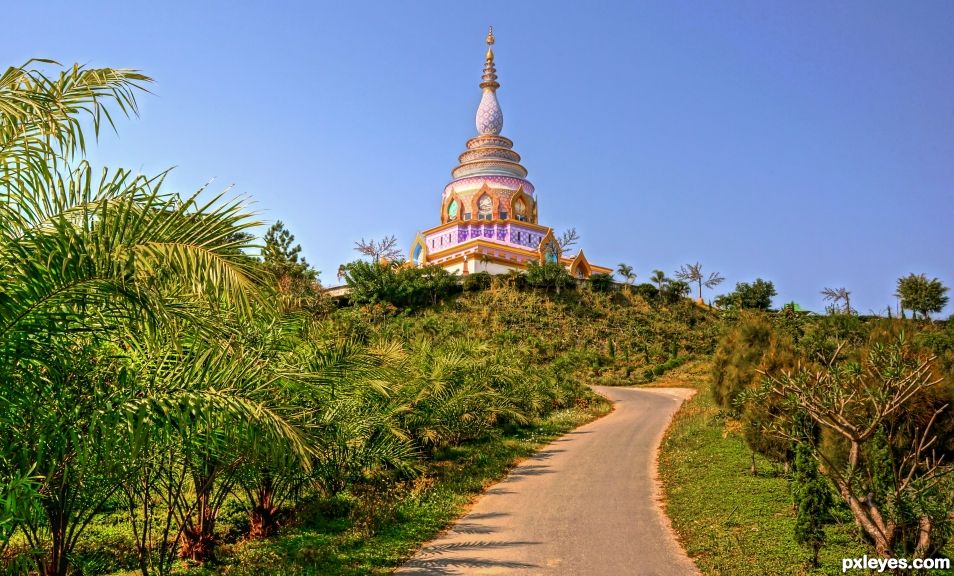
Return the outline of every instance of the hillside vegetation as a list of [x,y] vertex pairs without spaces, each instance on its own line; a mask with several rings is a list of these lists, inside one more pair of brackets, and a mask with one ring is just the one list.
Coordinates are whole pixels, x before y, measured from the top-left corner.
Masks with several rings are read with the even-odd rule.
[[[697,264],[679,269],[676,281],[655,270],[649,284],[619,285],[603,274],[578,283],[559,264],[538,264],[502,277],[473,273],[460,281],[436,266],[410,267],[394,259],[394,238],[357,246],[371,261],[352,262],[340,270],[352,290],[349,304],[326,298],[293,235],[278,221],[259,247],[253,232],[259,225],[244,203],[200,190],[187,195],[167,189],[163,173],[151,177],[120,169],[94,169],[84,158],[86,142],[116,115],[136,113],[136,96],[152,80],[134,70],[62,68],[50,61],[33,61],[0,75],[0,444],[0,569],[9,574],[53,576],[108,574],[385,574],[454,518],[481,489],[543,443],[609,410],[586,384],[642,385],[712,361],[702,419],[691,422],[691,450],[739,456],[740,438],[751,451],[752,475],[771,461],[776,486],[793,485],[793,511],[761,506],[761,495],[739,504],[785,517],[812,567],[825,556],[833,522],[854,526],[859,555],[931,557],[943,554],[951,539],[952,374],[954,342],[951,326],[928,320],[946,304],[945,287],[921,274],[899,279],[898,298],[920,321],[863,321],[851,312],[846,289],[830,291],[845,310],[809,319],[790,308],[750,315],[746,308],[769,309],[775,290],[771,282],[738,283],[715,310],[685,298],[723,281]],[[683,493],[699,495],[701,482],[733,482],[731,468],[719,473],[678,475]],[[674,509],[687,516],[708,508],[695,496]],[[690,530],[682,533],[690,550],[699,549]],[[634,281],[633,269],[621,265],[621,275]],[[719,437],[737,443],[724,453]]]

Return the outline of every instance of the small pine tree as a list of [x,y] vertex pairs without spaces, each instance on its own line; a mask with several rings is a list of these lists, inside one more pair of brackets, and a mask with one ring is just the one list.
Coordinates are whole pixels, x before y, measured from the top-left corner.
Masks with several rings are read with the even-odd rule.
[[811,553],[810,563],[812,567],[819,567],[819,553],[825,542],[825,535],[823,522],[832,504],[831,493],[825,480],[819,473],[817,463],[807,443],[803,442],[797,445],[794,475],[793,492],[797,510],[796,514],[795,537],[797,543],[807,548]]
[[294,243],[295,237],[284,225],[281,221],[278,221],[266,231],[264,246],[262,252],[262,263],[265,269],[273,279],[284,308],[289,309],[303,309],[317,311],[320,300],[318,274],[300,254],[301,246]]
[[265,245],[262,252],[262,258],[265,266],[275,277],[280,279],[287,276],[313,281],[317,280],[317,271],[313,270],[304,258],[300,256],[301,246],[294,243],[295,237],[290,231],[286,229],[282,221],[278,221],[267,230],[265,237]]

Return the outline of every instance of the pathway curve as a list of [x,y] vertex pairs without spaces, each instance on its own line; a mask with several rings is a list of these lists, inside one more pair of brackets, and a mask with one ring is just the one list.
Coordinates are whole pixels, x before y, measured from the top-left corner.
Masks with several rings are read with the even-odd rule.
[[595,390],[615,402],[614,412],[563,436],[515,468],[505,480],[491,487],[449,531],[426,545],[395,574],[422,576],[464,575],[669,576],[699,574],[679,546],[660,507],[655,474],[656,449],[673,414],[693,390],[677,388],[638,389],[595,386]]

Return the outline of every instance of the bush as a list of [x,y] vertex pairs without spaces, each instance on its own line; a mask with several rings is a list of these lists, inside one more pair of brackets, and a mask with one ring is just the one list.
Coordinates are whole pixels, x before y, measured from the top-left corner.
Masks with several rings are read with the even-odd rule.
[[721,308],[732,309],[756,309],[767,310],[771,307],[772,299],[777,293],[773,283],[758,278],[751,284],[744,282],[737,283],[734,292],[718,296],[715,300],[715,305]]
[[493,279],[491,274],[485,271],[482,271],[464,276],[463,281],[463,291],[477,291],[486,289],[490,287]]
[[644,372],[643,377],[644,381],[649,382],[668,371],[676,368],[684,364],[689,358],[688,356],[682,356],[680,357],[674,357],[659,365],[649,368]]
[[354,303],[369,304],[383,303],[399,307],[433,305],[453,292],[457,287],[457,277],[440,266],[406,267],[403,262],[395,261],[373,263],[359,260],[344,265],[345,279],[351,290],[350,298]]
[[712,391],[714,399],[723,409],[738,415],[736,399],[753,380],[756,375],[756,370],[770,344],[773,332],[772,324],[761,313],[743,316],[735,327],[727,333],[720,343],[714,355],[712,369]]
[[642,283],[635,286],[633,290],[636,294],[651,304],[656,301],[659,293],[657,287],[649,283]]
[[574,283],[573,279],[561,264],[553,262],[549,262],[541,264],[534,261],[530,261],[527,267],[526,276],[528,285],[537,288],[543,288],[546,292],[553,288],[558,295],[562,288],[570,286]]
[[597,292],[606,292],[610,290],[614,284],[613,277],[609,274],[601,273],[591,275],[588,281],[592,289]]

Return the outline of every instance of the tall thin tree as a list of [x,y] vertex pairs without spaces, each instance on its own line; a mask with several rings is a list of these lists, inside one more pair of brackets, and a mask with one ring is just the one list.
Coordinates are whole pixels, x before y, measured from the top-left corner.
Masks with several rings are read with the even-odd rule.
[[698,301],[703,302],[702,291],[703,285],[707,288],[711,289],[723,282],[724,278],[717,272],[712,272],[707,276],[703,273],[701,264],[697,263],[684,265],[675,273],[676,278],[688,283],[696,283],[698,290]]

